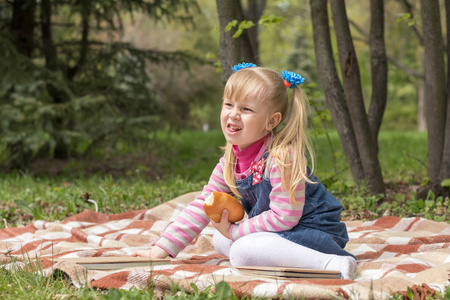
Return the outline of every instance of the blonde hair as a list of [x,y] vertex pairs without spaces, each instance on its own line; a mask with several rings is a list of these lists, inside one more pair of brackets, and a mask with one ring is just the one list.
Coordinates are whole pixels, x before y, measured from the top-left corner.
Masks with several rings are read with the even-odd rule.
[[[224,98],[245,100],[250,99],[259,99],[268,104],[269,112],[268,119],[270,115],[277,112],[281,113],[281,119],[285,126],[279,125],[270,132],[273,137],[269,146],[269,153],[276,161],[281,171],[282,189],[289,192],[290,203],[295,203],[295,190],[302,180],[312,183],[307,174],[307,161],[306,154],[310,155],[312,171],[314,167],[314,156],[311,143],[306,133],[308,101],[305,95],[299,86],[293,88],[292,99],[289,104],[288,90],[284,84],[284,80],[280,74],[270,69],[261,67],[252,67],[239,70],[231,75],[225,86],[224,93]],[[231,144],[227,143],[225,147],[224,156],[226,163],[224,167],[224,180],[234,194],[240,197],[235,181],[234,172],[236,160]],[[276,128],[283,126],[280,130]]]

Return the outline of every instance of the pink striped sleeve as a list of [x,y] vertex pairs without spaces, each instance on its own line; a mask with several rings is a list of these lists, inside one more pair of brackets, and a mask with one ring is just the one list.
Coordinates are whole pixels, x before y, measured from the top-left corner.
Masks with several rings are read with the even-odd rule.
[[208,224],[210,220],[206,215],[203,209],[203,205],[204,199],[208,197],[213,191],[219,191],[227,193],[231,193],[223,178],[223,169],[224,159],[222,158],[213,171],[208,184],[204,186],[202,193],[195,198],[166,229],[157,243],[157,245],[169,252],[172,257],[174,257],[195,239]]

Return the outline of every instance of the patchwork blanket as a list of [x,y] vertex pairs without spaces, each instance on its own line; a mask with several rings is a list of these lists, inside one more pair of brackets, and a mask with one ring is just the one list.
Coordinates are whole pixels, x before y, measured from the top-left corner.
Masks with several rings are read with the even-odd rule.
[[36,221],[26,227],[0,229],[0,264],[11,271],[21,267],[27,270],[37,270],[36,263],[40,264],[38,269],[46,276],[58,270],[67,274],[76,286],[88,285],[102,289],[113,288],[127,289],[134,287],[143,289],[151,285],[158,293],[175,285],[188,292],[192,290],[192,282],[200,290],[226,280],[238,297],[247,295],[266,298],[274,297],[328,299],[346,298],[357,299],[384,299],[395,293],[404,293],[409,289],[419,297],[443,291],[449,286],[450,258],[450,225],[419,218],[384,217],[373,221],[353,221],[347,222],[350,239],[346,249],[358,258],[358,266],[354,281],[339,279],[276,279],[242,274],[232,267],[227,258],[216,253],[211,241],[214,229],[209,226],[183,251],[170,264],[151,267],[138,267],[116,270],[89,270],[72,262],[64,261],[56,262],[57,258],[112,256],[129,256],[138,249],[146,248],[158,240],[159,236],[189,202],[195,197],[196,193],[189,193],[151,209],[134,211],[118,214],[103,214],[88,210],[59,222]]

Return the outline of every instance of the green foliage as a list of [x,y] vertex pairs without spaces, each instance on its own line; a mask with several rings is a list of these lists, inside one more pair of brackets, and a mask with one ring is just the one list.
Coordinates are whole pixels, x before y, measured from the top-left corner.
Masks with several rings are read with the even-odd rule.
[[260,20],[258,22],[260,25],[265,26],[269,26],[272,24],[277,24],[282,22],[285,18],[283,17],[277,16],[273,14],[271,14],[267,16],[261,16]]
[[225,32],[228,32],[229,31],[238,24],[238,21],[236,20],[231,20],[233,21],[229,22],[225,28]]
[[243,34],[244,30],[251,28],[255,26],[254,22],[245,20],[243,20],[239,25],[239,26],[236,32],[233,36],[233,38],[237,38]]
[[348,192],[344,193],[339,199],[343,206],[344,210],[344,218],[368,219],[371,220],[380,217],[390,204],[386,203],[379,203],[383,200],[380,196],[374,195],[369,195],[366,190],[364,186],[357,188],[348,188]]
[[[4,62],[0,64],[0,72],[5,75],[1,80],[0,106],[2,120],[0,130],[3,137],[1,141],[3,147],[9,155],[7,163],[13,167],[22,167],[28,164],[31,158],[38,156],[52,156],[63,147],[65,156],[82,154],[94,146],[105,146],[115,144],[120,137],[130,140],[142,133],[150,126],[154,127],[158,119],[154,97],[149,87],[151,81],[145,74],[143,61],[138,57],[132,56],[125,48],[105,50],[102,54],[103,59],[98,59],[85,69],[85,76],[70,84],[57,73],[36,65],[10,48],[6,48],[4,42],[0,52],[10,59],[8,63]],[[62,100],[55,103],[55,97]],[[11,61],[15,67],[10,69]]]
[[[243,34],[244,30],[249,29],[257,25],[253,21],[249,20],[244,20],[239,23],[237,20],[232,20],[234,21],[229,22],[225,28],[225,32],[229,31],[233,28],[237,26],[238,26],[233,38],[237,38],[241,36]],[[264,26],[268,26],[282,22],[284,19],[283,17],[277,16],[273,14],[266,16],[261,16],[260,21],[259,19],[258,24]]]
[[221,281],[215,285],[215,288],[218,299],[237,299],[236,296],[233,296],[233,293],[230,287],[227,282],[223,281]]
[[417,199],[416,193],[412,193],[411,200],[406,201],[406,206],[400,209],[406,209],[406,213],[411,215],[420,216],[424,217],[431,220],[440,221],[445,221],[449,218],[450,202],[450,198],[443,198],[442,196],[436,197],[433,191],[429,191],[426,199]]
[[398,201],[391,203],[391,209],[394,215],[399,215],[405,217],[417,216],[426,218],[437,221],[445,221],[449,217],[447,213],[449,206],[449,201],[448,199],[444,201],[442,197],[436,199],[432,198],[422,199],[417,199],[415,193],[412,193],[410,200],[405,201],[405,197],[397,196]]
[[450,298],[450,287],[446,287],[445,290],[444,294],[438,291],[433,295],[423,295],[419,293],[418,295],[414,293],[410,287],[408,287],[406,293],[407,294],[399,294],[395,293],[387,299],[392,300],[406,300],[404,299],[411,300],[418,299],[418,297],[429,300],[435,299],[444,300],[449,300]]
[[54,137],[60,132],[56,132],[50,121],[56,114],[62,114],[64,109],[55,104],[51,103],[51,96],[47,86],[58,87],[61,92],[68,94],[67,84],[61,78],[45,69],[35,65],[25,57],[17,52],[9,40],[2,38],[0,42],[0,55],[6,59],[0,60],[0,73],[3,75],[0,80],[0,104],[1,124],[0,131],[2,135],[1,146],[10,150],[10,160],[24,160],[35,155],[46,146],[53,149],[56,142]]
[[396,21],[398,23],[405,22],[409,25],[407,26],[414,26],[416,23],[415,19],[414,19],[410,13],[401,13],[397,15],[399,16],[398,17]]
[[[237,38],[241,36],[243,34],[244,30],[251,28],[255,26],[255,23],[251,21],[244,20],[240,22],[238,27],[234,35],[233,34],[233,38]],[[237,25],[238,21],[236,20],[234,20],[227,24],[227,25],[225,29],[225,32],[227,32]]]
[[414,191],[407,193],[399,193],[394,195],[389,199],[385,199],[381,196],[369,195],[363,187],[357,188],[346,185],[342,182],[334,182],[331,191],[338,197],[344,208],[342,215],[344,219],[368,219],[370,220],[382,217],[384,215],[392,215],[402,217],[421,217],[439,222],[450,221],[450,198],[436,197],[433,192],[429,193],[426,199],[418,199]]
[[[54,13],[50,29],[52,40],[44,40],[40,34],[36,34],[35,55],[29,56],[22,54],[14,37],[15,32],[9,32],[11,17],[1,16],[0,25],[2,36],[0,40],[0,74],[0,116],[2,120],[0,124],[0,164],[13,168],[26,169],[35,158],[55,157],[64,159],[89,153],[94,149],[113,147],[120,141],[132,143],[146,135],[147,131],[165,127],[171,121],[164,117],[171,114],[168,105],[160,102],[151,75],[148,71],[149,64],[176,62],[186,67],[189,62],[198,61],[194,56],[178,51],[142,50],[111,37],[115,30],[123,29],[123,16],[127,14],[144,13],[155,20],[170,19],[192,19],[186,15],[179,14],[180,9],[187,11],[196,4],[196,0],[180,0],[160,2],[128,1],[97,1],[69,3],[51,2],[50,13]],[[20,15],[22,6],[16,6],[10,15]],[[64,19],[68,26],[55,25],[59,18]],[[40,32],[41,23],[33,23],[35,33]],[[45,4],[38,2],[37,10]]]
[[443,180],[440,184],[442,187],[450,188],[450,178],[447,178]]

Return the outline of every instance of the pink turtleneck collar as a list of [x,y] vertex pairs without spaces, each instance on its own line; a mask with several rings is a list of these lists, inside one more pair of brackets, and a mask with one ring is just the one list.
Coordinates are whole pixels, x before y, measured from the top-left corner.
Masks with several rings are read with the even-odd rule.
[[255,142],[246,148],[240,151],[238,145],[233,145],[233,151],[235,155],[237,160],[235,161],[237,162],[235,171],[238,173],[242,173],[246,171],[251,165],[251,164],[255,159],[259,153],[267,137],[268,136],[266,136],[261,139]]

